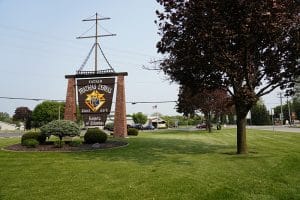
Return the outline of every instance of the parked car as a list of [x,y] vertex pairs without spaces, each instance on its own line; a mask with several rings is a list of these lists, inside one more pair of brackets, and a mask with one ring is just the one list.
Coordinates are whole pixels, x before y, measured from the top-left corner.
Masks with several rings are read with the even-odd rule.
[[144,129],[142,128],[144,127],[140,124],[134,124],[133,126],[132,124],[130,128],[134,128],[140,130]]
[[114,124],[112,123],[108,123],[104,126],[104,130],[113,131],[114,131]]
[[152,125],[145,125],[147,126],[143,126],[143,130],[154,130],[156,128]]
[[[196,125],[196,128],[201,129],[206,129],[207,128],[207,124],[205,123],[200,124]],[[209,126],[212,127],[212,124]]]

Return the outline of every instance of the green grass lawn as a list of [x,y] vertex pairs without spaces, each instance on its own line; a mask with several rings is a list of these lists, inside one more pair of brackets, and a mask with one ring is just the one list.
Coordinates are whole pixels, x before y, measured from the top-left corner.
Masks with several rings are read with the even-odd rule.
[[[36,153],[0,151],[0,199],[22,200],[61,199],[79,200],[88,199],[179,199],[253,199],[257,200],[264,199],[300,199],[300,133],[275,133],[266,131],[248,130],[248,137],[249,155],[235,155],[236,148],[235,144],[236,138],[234,129],[228,129],[216,132],[210,134],[203,131],[188,132],[170,131],[140,133],[138,137],[132,137],[128,139],[130,145],[123,148],[90,152],[64,153],[34,152]],[[2,147],[19,142],[17,138],[2,138],[0,142],[0,147]]]

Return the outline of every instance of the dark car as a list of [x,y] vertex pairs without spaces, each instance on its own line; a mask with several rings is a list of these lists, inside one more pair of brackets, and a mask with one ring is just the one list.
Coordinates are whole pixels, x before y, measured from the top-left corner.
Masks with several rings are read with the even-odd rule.
[[152,125],[145,125],[147,126],[143,126],[143,130],[154,130],[156,128]]
[[[205,123],[200,124],[196,125],[196,128],[201,129],[206,129],[207,128],[207,124]],[[209,126],[212,127],[212,125]]]
[[144,127],[140,124],[135,124],[130,127],[132,128],[136,128],[134,129],[142,130],[143,128]]

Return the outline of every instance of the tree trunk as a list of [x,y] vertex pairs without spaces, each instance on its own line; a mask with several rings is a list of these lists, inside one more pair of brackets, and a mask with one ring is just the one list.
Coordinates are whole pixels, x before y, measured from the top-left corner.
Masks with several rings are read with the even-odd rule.
[[210,112],[208,113],[207,126],[208,132],[211,133],[212,132],[211,123],[211,116]]
[[248,152],[246,137],[246,115],[243,115],[237,114],[237,154],[247,154]]

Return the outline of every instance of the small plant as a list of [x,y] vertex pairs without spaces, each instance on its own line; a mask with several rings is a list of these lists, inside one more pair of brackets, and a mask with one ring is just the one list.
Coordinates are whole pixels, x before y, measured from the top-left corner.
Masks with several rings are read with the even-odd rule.
[[23,141],[22,145],[28,147],[29,148],[33,148],[38,147],[36,146],[40,143],[35,139],[27,139]]
[[70,141],[69,145],[73,147],[76,147],[81,145],[82,143],[82,139],[81,141],[80,137],[74,137],[73,136],[72,141]]
[[46,139],[46,135],[41,133],[42,132],[28,132],[24,134],[23,134],[21,138],[21,143],[23,146],[24,141],[28,139],[33,139],[37,140],[39,144],[41,144],[45,143]]
[[107,139],[107,134],[103,131],[98,128],[89,128],[86,133],[85,132],[84,139],[85,143],[89,144],[100,143],[105,143]]
[[139,131],[138,130],[138,129],[133,128],[129,128],[128,127],[127,132],[128,135],[137,136]]
[[54,141],[54,147],[58,148],[62,148],[64,146],[65,142],[61,140],[58,140]]

